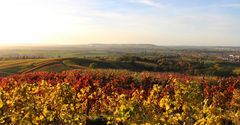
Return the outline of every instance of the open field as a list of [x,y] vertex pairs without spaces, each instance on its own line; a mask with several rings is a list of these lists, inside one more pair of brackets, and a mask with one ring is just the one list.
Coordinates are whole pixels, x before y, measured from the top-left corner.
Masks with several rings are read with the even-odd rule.
[[180,57],[172,56],[165,56],[159,57],[157,56],[149,57],[130,55],[124,55],[122,56],[117,56],[113,57],[109,56],[95,56],[79,58],[53,58],[31,59],[20,59],[0,60],[0,76],[6,76],[17,73],[17,74],[26,73],[38,71],[61,72],[65,70],[80,69],[94,68],[101,69],[123,69],[140,72],[143,71],[166,72],[174,72],[200,76],[239,76],[240,63],[225,62],[220,60],[211,60],[207,59],[207,60],[203,59],[199,60],[200,59],[194,57],[184,56],[184,58]]

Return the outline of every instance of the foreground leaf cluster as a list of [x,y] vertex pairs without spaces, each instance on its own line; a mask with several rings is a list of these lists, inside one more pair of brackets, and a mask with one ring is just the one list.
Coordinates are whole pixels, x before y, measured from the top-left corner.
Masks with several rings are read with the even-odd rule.
[[96,123],[109,124],[174,124],[187,124],[203,125],[240,124],[240,91],[239,78],[206,78],[194,77],[176,74],[150,73],[137,73],[125,71],[103,70],[85,70],[81,71],[68,71],[60,73],[51,73],[41,72],[10,76],[0,79],[0,124],[65,124],[92,124]]

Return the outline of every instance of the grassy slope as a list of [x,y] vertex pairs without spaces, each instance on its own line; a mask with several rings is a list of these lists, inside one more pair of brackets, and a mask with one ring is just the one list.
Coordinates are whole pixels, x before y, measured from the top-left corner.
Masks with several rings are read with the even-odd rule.
[[61,60],[51,59],[28,59],[26,60],[16,60],[4,61],[0,61],[0,71],[3,73],[10,74],[17,73],[21,73],[33,71],[38,71],[38,70],[43,68],[47,68],[47,67],[52,65],[61,63]]
[[0,76],[4,76],[16,73],[26,73],[36,71],[49,71],[60,72],[64,70],[79,69],[83,69],[88,68],[91,63],[95,63],[97,66],[97,68],[106,69],[126,69],[130,70],[135,71],[151,70],[151,65],[143,64],[142,62],[138,62],[134,65],[129,62],[127,62],[105,61],[92,59],[74,58],[63,58],[59,59],[34,59],[20,60],[0,61]]

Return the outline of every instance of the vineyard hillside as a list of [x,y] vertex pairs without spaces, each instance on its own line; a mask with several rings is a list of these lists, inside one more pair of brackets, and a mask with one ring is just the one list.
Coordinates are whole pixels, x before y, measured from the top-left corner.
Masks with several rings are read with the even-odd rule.
[[116,124],[120,125],[125,124],[142,124],[146,125],[153,124],[186,124],[203,125],[207,124],[212,125],[220,124],[225,125],[233,124],[240,125],[240,78],[236,77],[229,77],[225,78],[219,77],[202,77],[192,76],[174,73],[138,72],[134,72],[123,70],[99,70],[83,69],[79,70],[64,71],[60,73],[48,72],[35,72],[11,75],[7,77],[0,78],[0,122],[3,124],[52,124],[85,124],[89,125],[98,124]]

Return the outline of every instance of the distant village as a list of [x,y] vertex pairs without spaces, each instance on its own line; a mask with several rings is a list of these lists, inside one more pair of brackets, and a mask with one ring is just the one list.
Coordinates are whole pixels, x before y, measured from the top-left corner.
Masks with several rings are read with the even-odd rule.
[[236,63],[240,62],[240,56],[238,55],[228,55],[228,57],[222,58],[225,62],[226,61]]

